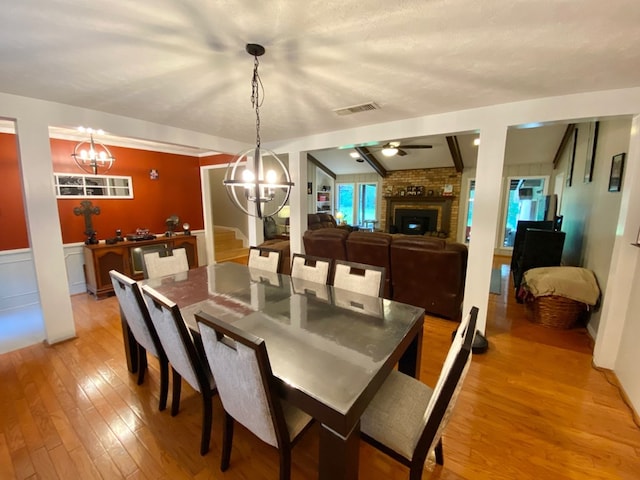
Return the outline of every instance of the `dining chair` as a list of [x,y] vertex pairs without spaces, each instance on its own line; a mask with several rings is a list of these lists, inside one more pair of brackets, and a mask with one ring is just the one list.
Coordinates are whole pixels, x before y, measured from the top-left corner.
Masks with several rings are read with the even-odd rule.
[[159,252],[152,252],[144,254],[143,269],[143,274],[145,279],[155,278],[187,271],[189,266],[185,248],[179,248],[173,250],[171,255],[161,257]]
[[293,254],[290,276],[317,283],[325,284],[329,281],[329,276],[333,262],[332,259],[296,253],[297,254]]
[[136,342],[136,354],[138,361],[138,385],[142,385],[147,367],[147,351],[158,358],[160,369],[160,389],[159,410],[163,411],[166,407],[168,391],[168,360],[154,326],[151,320],[138,283],[125,275],[112,269],[109,273],[122,314]]
[[312,417],[278,397],[275,379],[272,372],[264,339],[256,337],[204,312],[198,312],[195,316],[201,336],[205,355],[214,377],[225,414],[221,463],[220,467],[223,472],[229,468],[232,446],[234,422],[238,422],[266,443],[278,449],[280,460],[280,480],[289,480],[291,467],[291,448],[312,421]]
[[449,420],[470,364],[472,356],[471,346],[475,332],[478,309],[473,307],[468,316],[464,318],[454,337],[437,382],[432,389],[418,380],[393,370],[365,411],[361,419],[361,438],[396,460],[410,468],[409,480],[421,480],[425,461],[430,452],[434,451],[437,464],[443,465],[442,434]]
[[385,271],[384,267],[363,264],[341,260],[335,260],[334,266],[333,287],[367,295],[378,297],[382,296],[384,287]]
[[281,273],[281,251],[279,250],[263,247],[256,247],[252,246],[249,251],[248,266],[252,268],[255,268],[276,273]]
[[212,375],[202,352],[198,352],[192,336],[176,304],[147,285],[143,285],[142,291],[151,319],[172,368],[172,398],[171,415],[175,416],[179,412],[182,377],[197,391],[201,394],[203,411],[200,453],[204,456],[209,450],[212,419],[212,398],[216,390]]

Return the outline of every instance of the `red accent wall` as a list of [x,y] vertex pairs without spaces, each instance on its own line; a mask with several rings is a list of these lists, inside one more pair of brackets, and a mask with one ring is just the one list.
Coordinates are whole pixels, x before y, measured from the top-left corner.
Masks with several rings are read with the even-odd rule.
[[12,134],[0,133],[0,177],[1,181],[0,196],[0,225],[2,225],[2,233],[0,237],[0,251],[24,248],[29,246],[24,207],[22,183],[18,157],[17,138]]
[[[88,199],[101,210],[101,214],[93,216],[93,225],[99,239],[114,237],[116,229],[121,229],[124,235],[135,232],[136,228],[147,228],[153,233],[161,233],[166,230],[165,219],[174,214],[180,218],[180,223],[188,222],[193,230],[200,230],[204,228],[200,175],[200,159],[195,157],[108,146],[117,161],[108,174],[132,177],[134,199]],[[0,220],[5,227],[0,239],[0,250],[29,247],[22,200],[22,191],[15,135],[0,135],[0,172],[4,187],[0,191]],[[74,209],[83,198],[57,199],[63,243],[83,242],[85,228],[84,217],[73,214]],[[57,173],[83,173],[70,156],[77,142],[51,138],[51,146],[53,170]],[[157,180],[150,179],[149,172],[153,168],[160,174]]]

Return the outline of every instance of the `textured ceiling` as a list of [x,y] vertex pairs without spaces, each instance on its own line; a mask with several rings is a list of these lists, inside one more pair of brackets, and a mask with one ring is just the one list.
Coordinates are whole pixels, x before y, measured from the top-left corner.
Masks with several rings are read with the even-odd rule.
[[[265,90],[261,132],[263,142],[493,104],[572,93],[640,86],[640,2],[636,0],[429,0],[369,0],[275,1],[115,0],[100,3],[81,0],[22,0],[4,3],[0,20],[0,91],[104,111],[247,142],[255,140],[255,122],[250,101],[250,83],[253,60],[245,51],[245,43],[262,43],[268,52],[260,59],[260,71]],[[347,116],[336,116],[334,109],[374,101],[381,109]]]

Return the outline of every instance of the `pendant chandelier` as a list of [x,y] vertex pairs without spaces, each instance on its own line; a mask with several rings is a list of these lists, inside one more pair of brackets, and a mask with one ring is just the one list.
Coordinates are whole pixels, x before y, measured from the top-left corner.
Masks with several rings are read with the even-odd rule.
[[252,88],[251,102],[256,116],[256,146],[238,154],[228,166],[223,183],[233,204],[247,215],[259,218],[275,216],[284,206],[287,202],[293,185],[287,168],[274,152],[261,148],[259,107],[263,104],[259,94],[264,95],[264,91],[258,71],[259,62],[257,58],[265,53],[264,47],[256,44],[246,44],[246,51],[254,57],[254,66],[251,84]]
[[96,175],[99,173],[103,174],[110,170],[114,163],[115,159],[107,147],[100,143],[94,141],[92,128],[86,130],[90,135],[89,141],[84,141],[80,142],[75,146],[74,151],[71,155],[78,166],[85,172]]

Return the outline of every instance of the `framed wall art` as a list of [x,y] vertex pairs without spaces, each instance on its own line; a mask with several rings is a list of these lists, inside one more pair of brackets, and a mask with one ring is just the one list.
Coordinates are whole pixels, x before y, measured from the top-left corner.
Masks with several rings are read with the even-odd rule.
[[620,192],[624,167],[625,153],[620,153],[613,156],[612,160],[610,176],[608,190],[610,192]]

